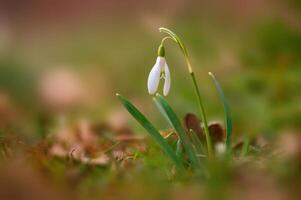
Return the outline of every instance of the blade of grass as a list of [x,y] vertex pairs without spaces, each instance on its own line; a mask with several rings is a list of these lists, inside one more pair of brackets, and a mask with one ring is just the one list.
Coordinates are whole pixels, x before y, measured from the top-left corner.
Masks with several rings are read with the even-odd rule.
[[192,144],[194,145],[195,149],[197,154],[204,154],[204,148],[199,138],[198,137],[192,129],[190,129],[189,132],[190,132]]
[[225,114],[226,128],[226,145],[228,153],[230,150],[231,152],[231,147],[232,129],[232,118],[231,114],[230,107],[224,93],[222,88],[217,80],[214,75],[210,72],[208,74],[212,79],[219,94],[221,101],[222,99]]
[[180,139],[178,139],[177,142],[176,155],[181,159],[182,159],[183,149],[182,148],[182,144]]
[[159,111],[169,124],[171,127],[172,125],[172,123],[167,115],[161,105],[158,101],[154,101],[156,106],[157,107]]
[[159,132],[143,114],[131,103],[126,99],[117,93],[116,95],[120,101],[123,105],[128,111],[144,128],[152,137],[159,145],[163,151],[164,151],[167,156],[173,163],[178,169],[182,169],[183,167],[181,160],[180,161],[171,147],[167,142],[161,135]]
[[165,112],[168,117],[170,122],[171,122],[172,126],[175,130],[179,137],[183,145],[184,149],[188,155],[189,159],[191,163],[192,167],[197,168],[199,165],[198,160],[196,156],[193,148],[188,136],[185,131],[181,124],[179,119],[176,115],[175,113],[164,98],[164,97],[159,94],[156,94],[156,96],[153,101],[157,101],[161,106]]
[[250,137],[247,135],[245,135],[244,139],[243,148],[242,146],[241,156],[246,156],[248,154],[250,143]]

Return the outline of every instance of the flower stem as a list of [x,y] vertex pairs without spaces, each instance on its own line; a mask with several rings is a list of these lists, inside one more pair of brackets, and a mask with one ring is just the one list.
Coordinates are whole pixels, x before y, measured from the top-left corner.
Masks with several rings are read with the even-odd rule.
[[212,158],[213,154],[212,149],[212,144],[209,132],[208,123],[205,111],[204,106],[202,102],[202,99],[200,94],[199,89],[195,76],[194,72],[190,72],[191,79],[192,78],[196,93],[198,99],[199,107],[201,115],[202,120],[204,125],[204,130],[206,138],[207,145],[208,157],[211,158]]
[[[183,54],[184,55],[188,70],[190,75],[192,79],[195,90],[196,95],[198,100],[201,117],[204,125],[204,130],[206,138],[207,147],[208,153],[208,157],[211,158],[213,157],[212,143],[211,140],[208,125],[207,119],[204,107],[202,100],[197,82],[195,76],[194,72],[193,72],[189,57],[186,49],[183,43],[180,39],[175,33],[170,30],[162,27],[158,29],[160,30],[158,31],[163,32],[169,35],[171,39],[177,43]],[[165,41],[165,37],[163,41],[162,39],[163,43]]]

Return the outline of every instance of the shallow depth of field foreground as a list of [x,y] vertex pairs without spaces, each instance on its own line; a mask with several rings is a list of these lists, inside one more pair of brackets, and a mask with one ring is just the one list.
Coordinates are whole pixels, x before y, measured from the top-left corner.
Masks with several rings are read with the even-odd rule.
[[68,1],[4,0],[0,6],[0,200],[36,200],[71,199],[75,200],[106,199],[162,199],[189,200],[200,199],[259,200],[289,200],[300,199],[301,177],[301,3],[297,0],[229,0],[221,1],[189,0],[145,1],[131,0]]

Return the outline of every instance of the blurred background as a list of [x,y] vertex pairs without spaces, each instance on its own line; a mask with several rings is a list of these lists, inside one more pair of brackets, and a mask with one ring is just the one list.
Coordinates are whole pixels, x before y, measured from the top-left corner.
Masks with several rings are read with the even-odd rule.
[[[225,0],[221,1],[197,0],[182,1],[178,0],[157,1],[115,0],[106,1],[100,0],[62,0],[58,1],[48,0],[2,0],[0,4],[0,123],[1,129],[10,130],[31,138],[43,136],[50,132],[48,125],[61,116],[71,119],[83,118],[94,121],[112,121],[118,123],[128,116],[130,125],[137,125],[124,110],[115,97],[116,91],[130,99],[150,117],[161,129],[166,127],[153,104],[146,87],[147,76],[156,59],[157,48],[163,36],[157,29],[162,26],[169,28],[177,33],[187,46],[205,103],[207,114],[211,120],[223,120],[223,108],[213,84],[206,73],[211,70],[221,83],[229,100],[234,119],[234,134],[263,134],[271,137],[287,130],[299,130],[301,125],[301,2],[297,0]],[[198,112],[197,103],[184,61],[183,57],[175,44],[171,42],[166,42],[166,57],[171,70],[172,84],[168,100],[181,117],[188,112]]]

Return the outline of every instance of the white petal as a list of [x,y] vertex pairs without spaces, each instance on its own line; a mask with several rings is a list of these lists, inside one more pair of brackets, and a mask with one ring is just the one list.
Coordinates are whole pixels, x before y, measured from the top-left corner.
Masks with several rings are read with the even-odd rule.
[[160,78],[160,74],[163,67],[165,63],[165,58],[161,57],[157,57],[156,63],[155,64],[151,70],[149,74],[147,83],[148,89],[149,94],[154,94],[156,92],[159,85]]
[[169,92],[171,84],[171,81],[169,68],[166,62],[165,64],[164,71],[165,75],[165,79],[163,91],[164,96],[167,96]]

